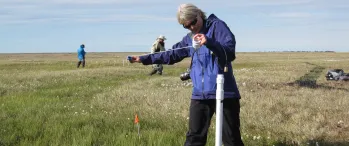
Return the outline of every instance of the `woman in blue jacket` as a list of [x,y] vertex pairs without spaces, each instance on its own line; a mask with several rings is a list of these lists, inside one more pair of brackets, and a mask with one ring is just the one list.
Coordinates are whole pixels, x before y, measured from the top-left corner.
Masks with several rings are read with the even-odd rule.
[[[202,146],[206,144],[207,134],[210,124],[211,119],[215,111],[216,93],[216,79],[218,74],[224,74],[225,81],[224,82],[223,119],[223,135],[222,139],[225,146],[239,146],[244,145],[241,139],[240,128],[240,120],[239,116],[240,110],[240,96],[233,73],[231,62],[235,59],[235,37],[228,27],[225,22],[221,20],[212,14],[207,18],[203,11],[192,4],[183,4],[178,7],[177,18],[178,22],[186,29],[192,31],[185,36],[182,40],[174,45],[171,50],[162,53],[139,56],[131,56],[131,63],[136,62],[143,63],[144,65],[155,64],[174,64],[188,57],[192,58],[190,77],[193,83],[193,87],[189,115],[189,129],[186,136],[185,146],[194,145],[198,145]],[[200,48],[194,48],[192,42],[193,39],[200,41]]]

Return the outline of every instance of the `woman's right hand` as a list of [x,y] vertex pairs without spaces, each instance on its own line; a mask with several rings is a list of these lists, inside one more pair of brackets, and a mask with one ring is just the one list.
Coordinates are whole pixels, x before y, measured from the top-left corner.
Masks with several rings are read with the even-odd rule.
[[141,63],[140,57],[138,56],[129,56],[128,59],[130,63],[135,63],[133,62]]

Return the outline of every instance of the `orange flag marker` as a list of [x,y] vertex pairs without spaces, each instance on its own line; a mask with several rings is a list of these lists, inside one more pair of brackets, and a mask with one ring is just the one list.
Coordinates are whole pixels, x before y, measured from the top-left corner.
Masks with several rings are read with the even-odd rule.
[[135,123],[137,125],[138,133],[139,139],[140,137],[140,127],[138,115],[139,114],[135,114],[134,124]]
[[139,119],[137,113],[135,116],[134,123],[137,124],[139,123]]

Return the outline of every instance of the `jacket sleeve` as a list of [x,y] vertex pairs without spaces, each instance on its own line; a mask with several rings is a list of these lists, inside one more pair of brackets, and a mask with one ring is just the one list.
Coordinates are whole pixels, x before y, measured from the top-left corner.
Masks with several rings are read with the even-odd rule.
[[187,35],[183,37],[182,41],[181,41],[177,43],[172,46],[172,49],[175,49],[189,46],[188,41],[188,39],[189,35]]
[[215,54],[223,61],[226,63],[226,58],[228,62],[233,61],[235,58],[235,46],[236,44],[235,37],[228,27],[225,22],[221,21],[217,21],[214,25],[213,32],[213,38],[211,37],[207,37],[206,47],[208,48]]
[[140,59],[143,64],[143,65],[156,64],[166,64],[171,65],[178,62],[182,61],[185,58],[190,56],[190,48],[184,48],[182,49],[174,49],[159,53],[144,55],[145,56],[140,56]]
[[142,56],[140,56],[140,59],[143,64],[143,65],[156,64],[166,64],[171,65],[178,62],[182,61],[185,58],[190,56],[191,49],[189,48],[182,48],[180,47],[185,47],[187,43],[186,37],[184,37],[182,41],[177,43],[172,47],[173,49],[163,52],[154,54],[150,54]]

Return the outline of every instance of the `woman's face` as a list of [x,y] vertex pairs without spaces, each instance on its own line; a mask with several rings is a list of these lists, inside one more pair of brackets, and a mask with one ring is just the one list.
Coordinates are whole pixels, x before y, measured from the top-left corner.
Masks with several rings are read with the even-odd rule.
[[203,23],[203,22],[202,18],[198,15],[195,19],[188,21],[187,20],[184,24],[183,22],[183,26],[184,28],[189,30],[194,33],[199,33],[202,27]]

